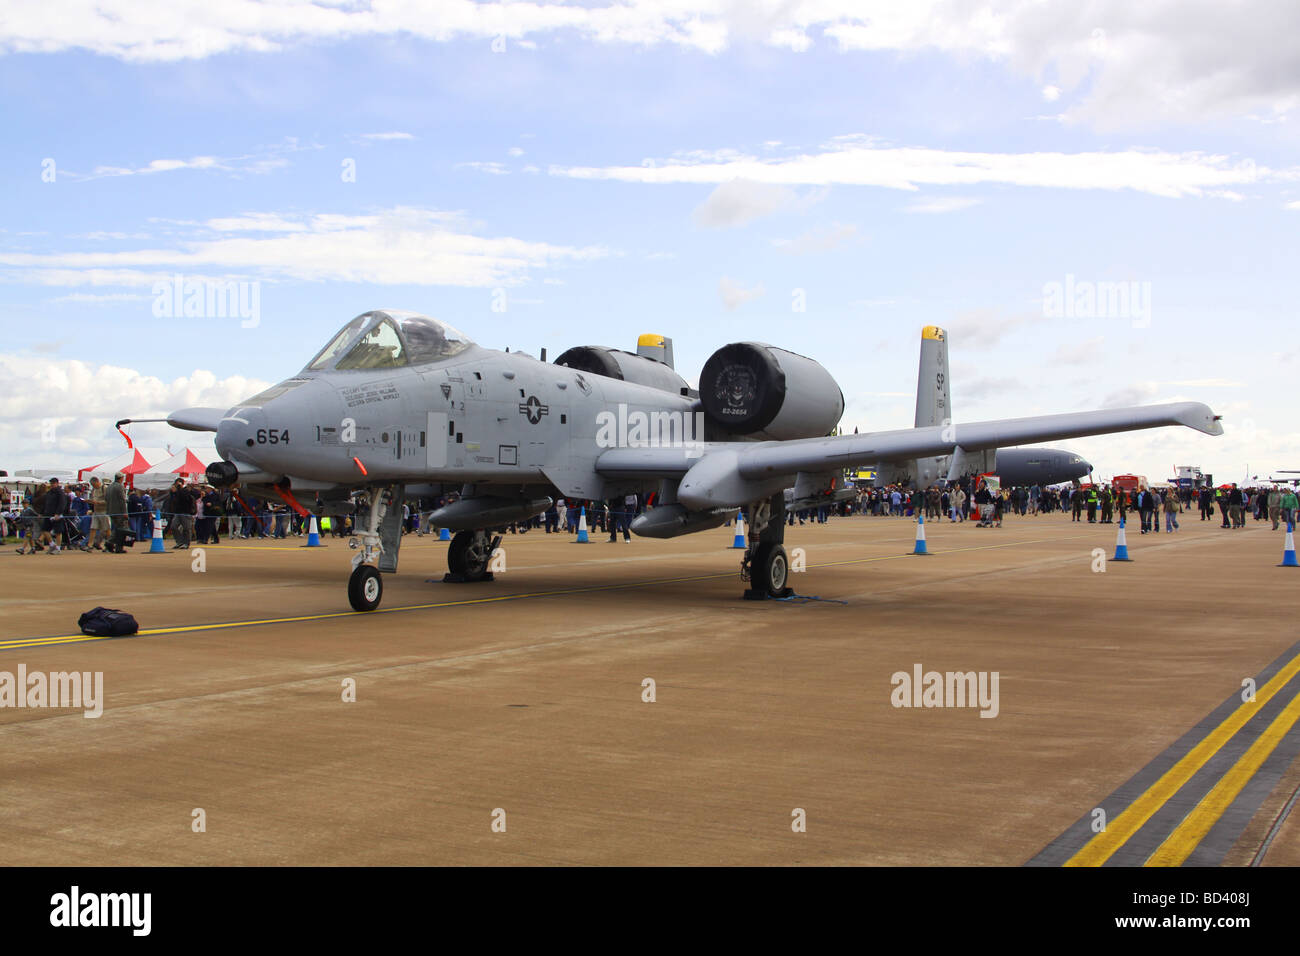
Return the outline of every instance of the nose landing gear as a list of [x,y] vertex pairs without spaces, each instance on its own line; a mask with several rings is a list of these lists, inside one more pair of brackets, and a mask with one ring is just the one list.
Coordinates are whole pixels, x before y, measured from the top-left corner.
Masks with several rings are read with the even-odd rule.
[[379,529],[388,509],[389,499],[389,489],[377,487],[372,490],[369,519],[364,530],[359,530],[357,535],[349,542],[349,546],[360,551],[352,560],[353,569],[348,584],[348,596],[351,607],[357,611],[374,611],[382,600],[383,585],[382,578],[376,566],[383,551]]

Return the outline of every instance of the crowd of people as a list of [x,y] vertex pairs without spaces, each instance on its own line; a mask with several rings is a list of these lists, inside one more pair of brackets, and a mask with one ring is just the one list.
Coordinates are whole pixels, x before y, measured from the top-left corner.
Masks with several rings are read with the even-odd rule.
[[187,549],[193,544],[219,543],[223,534],[235,538],[273,537],[280,538],[306,533],[307,518],[281,503],[252,497],[241,499],[236,492],[179,479],[156,495],[147,490],[126,487],[125,476],[118,473],[110,483],[97,477],[65,487],[56,477],[37,484],[21,496],[7,491],[0,492],[0,539],[19,538],[18,553],[57,553],[71,549],[119,554],[133,543],[153,538],[156,522],[166,529],[176,549]]
[[[1265,487],[1240,488],[1235,483],[1214,488],[1131,488],[1101,484],[1049,487],[1032,486],[992,489],[975,476],[967,476],[952,487],[909,490],[898,485],[860,490],[855,501],[844,510],[863,514],[914,517],[922,508],[927,519],[946,517],[951,523],[972,520],[988,521],[984,507],[992,507],[992,523],[1000,526],[1004,514],[1036,515],[1059,511],[1069,512],[1073,522],[1108,523],[1127,519],[1129,511],[1137,513],[1143,533],[1159,533],[1162,520],[1167,534],[1179,530],[1181,514],[1199,511],[1201,521],[1214,521],[1217,509],[1222,528],[1244,528],[1248,517],[1271,522],[1272,530],[1293,524],[1300,510],[1300,501],[1295,488]],[[800,524],[807,518],[825,521],[826,508],[798,513]]]
[[[317,515],[319,534],[349,537],[368,513],[369,501],[364,493],[354,494],[344,507],[325,508],[318,498],[306,514],[281,502],[179,479],[156,496],[128,487],[121,473],[108,483],[97,477],[65,488],[56,477],[33,486],[24,496],[0,490],[0,539],[18,537],[18,553],[57,553],[70,549],[119,554],[136,541],[148,541],[160,520],[177,550],[220,541],[223,535],[236,539],[301,537],[309,532],[311,515]],[[943,487],[913,490],[901,485],[867,486],[819,506],[787,511],[788,524],[824,523],[832,516],[865,515],[913,518],[922,512],[929,520],[976,521],[983,526],[1001,526],[1005,515],[1033,516],[1068,511],[1073,521],[1108,524],[1137,512],[1143,533],[1165,531],[1171,534],[1180,527],[1179,516],[1199,511],[1201,521],[1222,520],[1221,528],[1244,528],[1248,517],[1271,522],[1273,529],[1294,523],[1300,508],[1295,488],[1239,488],[1236,484],[1212,488],[1128,488],[1112,485],[1002,487],[969,474]],[[508,525],[509,533],[522,534],[537,528],[547,534],[576,534],[584,511],[589,531],[629,543],[631,522],[654,503],[655,495],[626,494],[603,500],[556,499],[543,514]],[[401,533],[424,534],[431,530],[429,515],[456,496],[407,500],[402,506]]]

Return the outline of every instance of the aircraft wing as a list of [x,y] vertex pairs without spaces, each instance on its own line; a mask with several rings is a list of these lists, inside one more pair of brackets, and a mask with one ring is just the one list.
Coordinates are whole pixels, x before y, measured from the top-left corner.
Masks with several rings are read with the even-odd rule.
[[609,449],[596,460],[597,472],[612,478],[681,477],[679,499],[689,507],[736,507],[762,496],[768,482],[786,479],[800,472],[829,472],[858,465],[952,454],[958,449],[971,451],[1182,424],[1210,435],[1222,435],[1222,425],[1209,407],[1201,403],[1187,402],[1092,411],[779,442],[741,443],[707,443],[701,446]]

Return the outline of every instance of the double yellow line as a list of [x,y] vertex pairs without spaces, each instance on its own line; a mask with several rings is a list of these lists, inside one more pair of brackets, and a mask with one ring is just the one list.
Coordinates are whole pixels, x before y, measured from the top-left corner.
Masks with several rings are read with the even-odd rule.
[[[1214,757],[1225,744],[1300,672],[1300,653],[1288,662],[1258,691],[1254,702],[1244,702],[1111,822],[1103,832],[1096,835],[1066,862],[1064,866],[1100,866],[1118,850],[1196,774]],[[1146,861],[1145,866],[1180,866],[1200,843],[1300,717],[1300,695],[1297,695],[1232,767],[1198,803]]]

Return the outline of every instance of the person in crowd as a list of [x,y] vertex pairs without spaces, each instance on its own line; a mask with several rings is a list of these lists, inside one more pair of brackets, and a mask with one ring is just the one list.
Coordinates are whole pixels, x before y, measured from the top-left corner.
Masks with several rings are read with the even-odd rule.
[[60,543],[65,534],[64,523],[64,514],[68,507],[68,499],[60,484],[59,479],[55,477],[49,480],[43,500],[41,511],[43,518],[41,540],[47,547],[47,553],[56,554],[62,551]]
[[1200,489],[1197,498],[1199,508],[1201,517],[1200,521],[1213,521],[1214,499],[1214,493],[1212,489],[1205,487]]
[[1153,514],[1155,510],[1154,492],[1147,488],[1142,488],[1138,494],[1138,509],[1141,521],[1141,533],[1145,534],[1151,530]]
[[1245,528],[1244,507],[1244,500],[1242,492],[1234,482],[1228,495],[1228,511],[1232,528]]
[[80,550],[86,550],[88,536],[90,530],[89,503],[78,488],[74,488],[70,496],[69,506],[70,520],[76,528],[77,546]]
[[[19,523],[23,539],[23,543],[16,549],[19,554],[33,554],[43,549],[38,540],[40,535],[42,519],[35,494],[27,498],[20,513]],[[35,490],[40,492],[43,499],[44,485],[38,485]]]
[[126,554],[125,545],[129,527],[128,518],[128,498],[123,473],[117,472],[113,481],[105,490],[105,499],[112,535],[106,551],[115,554]]
[[1178,515],[1182,509],[1181,503],[1177,494],[1171,489],[1166,493],[1163,505],[1166,522],[1166,533],[1172,533],[1179,528]]
[[223,496],[221,492],[210,486],[203,486],[202,504],[204,517],[204,528],[199,537],[199,544],[211,543],[215,545],[220,543],[219,532],[221,518],[225,515]]
[[139,493],[133,488],[129,490],[127,504],[129,529],[136,540],[141,540],[143,536],[140,521],[143,509]]
[[109,520],[105,498],[105,490],[101,480],[98,476],[93,476],[90,483],[89,500],[91,512],[91,530],[88,540],[85,545],[86,549],[102,550],[103,546],[108,542],[111,524]]
[[1291,487],[1283,492],[1280,499],[1280,505],[1282,517],[1286,524],[1288,529],[1292,529],[1295,521],[1297,510],[1300,505],[1295,488]]
[[187,550],[190,546],[194,531],[194,519],[196,511],[196,504],[194,492],[187,486],[183,478],[177,478],[171,487],[166,509],[170,516],[174,542],[172,550]]

